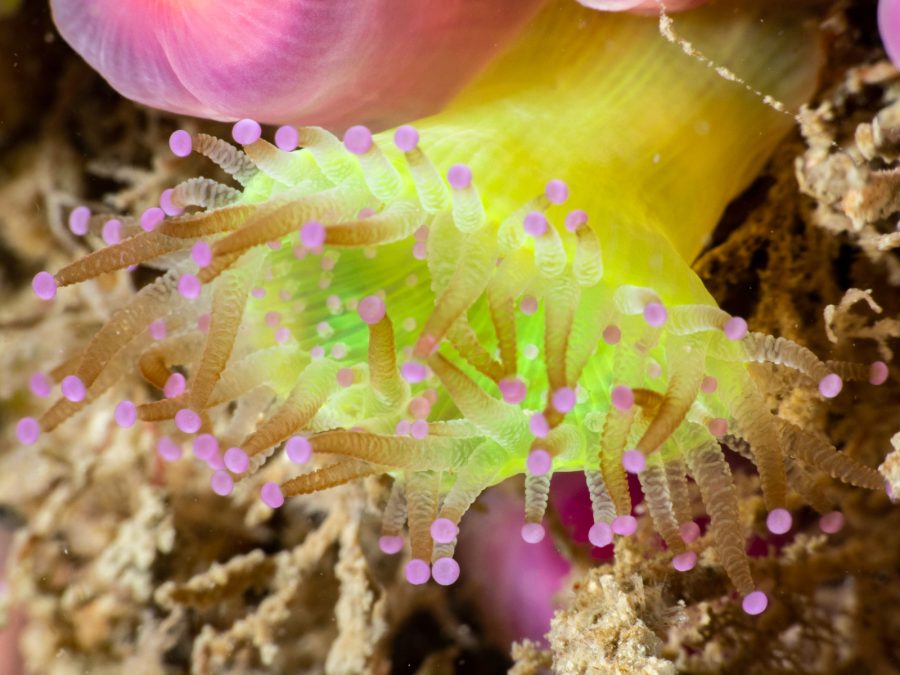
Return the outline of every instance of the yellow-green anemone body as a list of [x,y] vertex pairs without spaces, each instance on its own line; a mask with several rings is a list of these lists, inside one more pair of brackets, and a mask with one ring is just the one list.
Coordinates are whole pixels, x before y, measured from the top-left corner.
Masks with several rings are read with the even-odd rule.
[[[87,349],[78,370],[92,398],[110,384],[101,373],[120,354],[140,354],[143,374],[158,386],[173,365],[191,372],[187,394],[140,407],[143,420],[166,420],[185,407],[203,414],[208,432],[235,434],[222,405],[256,396],[259,417],[238,441],[257,470],[280,442],[299,434],[308,436],[314,451],[338,460],[282,484],[284,495],[311,492],[369,474],[390,473],[397,480],[385,514],[385,534],[394,538],[408,520],[413,560],[436,563],[435,578],[443,583],[455,577],[448,565],[455,539],[433,541],[430,529],[436,518],[456,524],[481,490],[512,475],[526,473],[526,534],[537,539],[551,478],[540,460],[552,460],[552,471],[585,471],[598,526],[626,532],[631,509],[623,458],[631,450],[655,525],[675,554],[685,554],[692,515],[685,476],[698,482],[721,562],[742,594],[753,592],[730,474],[716,436],[726,433],[751,448],[769,510],[783,509],[787,492],[786,461],[873,488],[881,484],[874,472],[850,463],[824,441],[772,416],[748,374],[746,361],[771,360],[798,370],[798,386],[814,386],[833,373],[807,350],[732,326],[689,267],[730,199],[752,179],[793,120],[661,37],[653,20],[602,15],[569,2],[551,2],[514,45],[439,115],[415,122],[419,145],[404,152],[395,147],[393,129],[374,136],[375,145],[355,156],[323,129],[299,129],[301,149],[288,154],[261,140],[244,147],[244,158],[207,137],[195,139],[196,148],[230,168],[244,184],[240,193],[205,182],[176,187],[175,202],[209,207],[87,257],[55,276],[62,285],[159,255],[188,250],[199,238],[211,242],[214,259],[199,275],[205,294],[192,304],[177,297],[174,281],[197,268],[190,259],[174,260],[171,272],[116,316]],[[795,108],[811,94],[818,66],[817,38],[800,13],[749,3],[722,3],[677,20],[682,35],[758,90]],[[387,316],[367,326],[356,310],[369,295],[383,299]],[[297,234],[312,221],[324,225],[325,247],[305,250]],[[460,163],[472,171],[471,187],[449,187],[444,177]],[[171,323],[168,339],[152,344],[145,328],[161,316]],[[498,385],[515,381],[528,389],[523,401],[506,402]],[[78,407],[63,403],[43,418],[49,429]],[[563,181],[569,192],[563,204],[544,191],[550,181]],[[826,501],[802,481],[790,484],[818,508]],[[523,226],[528,215],[547,221],[546,232],[532,237]],[[425,381],[400,375],[407,363],[429,367]],[[209,336],[197,330],[192,317],[210,311]],[[410,405],[429,416],[412,435]],[[588,222],[564,227],[572,210],[584,211]],[[553,402],[558,392],[575,395],[574,408]],[[611,405],[616,387],[626,400]]]

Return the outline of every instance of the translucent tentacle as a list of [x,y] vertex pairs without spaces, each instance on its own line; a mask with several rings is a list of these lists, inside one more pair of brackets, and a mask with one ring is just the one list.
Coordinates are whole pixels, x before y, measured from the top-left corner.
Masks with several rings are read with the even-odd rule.
[[256,166],[266,174],[285,185],[295,186],[306,181],[311,181],[315,186],[324,187],[324,176],[316,164],[311,153],[297,152],[286,152],[260,138],[254,143],[244,146],[244,151]]
[[749,442],[759,474],[767,509],[784,508],[786,499],[786,480],[782,449],[778,440],[773,417],[766,407],[764,400],[746,374],[742,373],[740,378],[733,378],[728,382],[720,383],[720,397],[725,401],[737,423],[739,433]]
[[207,209],[218,209],[232,204],[239,200],[242,194],[240,191],[211,179],[203,177],[187,179],[173,188],[172,199],[173,204],[182,208],[189,206],[197,206]]
[[205,336],[197,330],[183,335],[175,336],[153,344],[143,352],[138,361],[138,366],[143,377],[157,388],[162,389],[171,373],[170,368],[175,364],[186,365],[192,363],[200,357],[205,341]]
[[339,139],[324,129],[317,127],[298,127],[298,139],[300,146],[308,149],[327,178],[335,184],[342,183],[358,175],[360,171],[354,156],[347,152]]
[[677,553],[681,553],[685,550],[683,541],[679,533],[678,523],[676,519],[663,465],[661,459],[658,454],[648,458],[646,467],[638,475],[639,480],[652,518],[656,529],[664,539],[668,547]]
[[430,563],[432,556],[432,540],[430,532],[431,525],[436,518],[440,474],[436,471],[408,471],[406,474],[408,517],[412,558],[425,561]]
[[411,150],[404,152],[405,158],[415,185],[418,196],[423,208],[429,213],[437,213],[445,210],[449,205],[449,195],[446,185],[433,165],[424,153],[418,146]]
[[833,510],[833,504],[825,495],[815,476],[803,466],[801,461],[788,457],[786,461],[787,478],[790,486],[806,503],[819,513],[824,514]]
[[240,445],[251,458],[270,449],[296,432],[306,427],[328,398],[337,388],[336,374],[339,368],[337,364],[325,359],[311,362],[301,373],[300,381],[278,410]]
[[346,460],[300,475],[281,484],[281,491],[286,496],[293,496],[312,493],[345,484],[366,476],[382,473],[384,468],[361,461],[351,460]]
[[397,368],[395,340],[393,326],[389,317],[386,312],[382,320],[368,326],[369,332],[368,359],[370,384],[380,404],[388,409],[393,409],[400,405],[407,396],[409,391],[409,385],[401,378]]
[[616,508],[608,491],[603,480],[602,475],[599,471],[591,469],[585,469],[585,477],[592,505],[593,521],[596,522],[611,523],[616,516]]
[[445,437],[428,437],[421,439],[354,431],[334,430],[320,433],[309,438],[315,452],[336,454],[376,464],[397,468],[404,468],[416,471],[429,469],[438,470],[450,469],[459,466],[466,453],[466,449],[472,443]]
[[399,536],[406,522],[407,516],[407,508],[405,484],[402,478],[398,478],[394,480],[388,500],[383,512],[382,519],[382,534],[388,536]]
[[249,158],[240,150],[221,139],[200,132],[193,137],[193,150],[207,157],[242,185],[246,186],[258,172],[257,168]]
[[493,359],[481,343],[465,316],[461,316],[453,325],[448,332],[447,338],[456,350],[463,358],[480,372],[494,381],[498,381],[504,376],[504,369],[502,365]]
[[636,412],[632,409],[625,411],[611,409],[607,415],[601,436],[599,459],[604,483],[616,507],[617,515],[629,515],[631,511],[631,502],[626,475],[622,462],[622,457]]
[[710,527],[718,556],[729,577],[740,594],[745,595],[753,591],[754,587],[746,554],[744,537],[742,533],[737,499],[730,469],[717,442],[707,442],[695,447],[687,448],[685,454],[691,472],[698,485],[705,508],[711,519]]
[[684,420],[699,390],[704,376],[703,367],[705,361],[706,339],[696,337],[680,341],[670,340],[667,344],[667,360],[670,365],[669,381],[666,393],[658,412],[637,444],[637,448],[647,455],[659,448]]
[[539,476],[529,474],[525,477],[525,522],[538,524],[542,522],[548,504],[550,483],[551,477],[549,473]]
[[224,275],[214,287],[210,325],[204,352],[189,382],[189,406],[196,411],[205,408],[219,378],[230,358],[242,319],[250,287],[256,275],[258,265],[245,265]]
[[382,245],[410,237],[421,224],[423,214],[417,203],[406,201],[392,202],[383,212],[364,219],[325,225],[325,245],[339,247],[358,247]]
[[710,305],[677,305],[670,308],[668,313],[667,330],[674,335],[689,335],[701,332],[717,330],[723,330],[731,315],[717,307]]
[[454,403],[466,418],[487,436],[506,448],[522,447],[530,436],[526,422],[518,408],[492,398],[465,374],[440,354],[436,354],[428,362],[443,384]]
[[573,275],[581,288],[587,288],[597,285],[602,279],[604,269],[600,242],[593,230],[585,224],[581,224],[576,231],[577,240],[573,265]]
[[419,358],[427,357],[446,335],[452,325],[484,292],[496,266],[496,248],[494,235],[489,228],[484,228],[481,232],[468,236],[464,244],[464,253],[457,262],[456,268],[446,287],[436,301],[434,310],[426,321],[420,338],[415,347],[414,353]]
[[566,352],[574,319],[575,310],[578,304],[579,289],[573,278],[566,273],[549,281],[545,301],[545,359],[548,381],[551,392],[568,385],[566,378]]
[[214,256],[220,257],[245,251],[250,248],[280,239],[298,230],[307,221],[328,218],[345,218],[354,215],[358,209],[348,208],[348,204],[356,205],[348,191],[342,188],[336,188],[311,195],[299,196],[275,208],[260,209],[258,213],[238,230],[215,242],[212,247]]
[[832,477],[855,486],[876,490],[883,489],[884,480],[880,473],[858,462],[844,452],[838,452],[836,448],[823,438],[809,433],[783,419],[776,418],[776,425],[780,439],[789,455],[797,458],[828,473]]
[[565,271],[568,260],[560,236],[555,227],[548,225],[544,233],[534,239],[534,246],[535,266],[543,276],[551,279],[560,275]]

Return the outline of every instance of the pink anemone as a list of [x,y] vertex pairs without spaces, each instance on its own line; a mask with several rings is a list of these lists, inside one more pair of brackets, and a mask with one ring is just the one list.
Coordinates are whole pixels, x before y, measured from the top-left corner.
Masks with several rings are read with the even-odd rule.
[[54,19],[63,38],[121,94],[143,104],[177,113],[222,120],[251,118],[268,123],[313,124],[338,128],[363,122],[379,129],[436,112],[508,42],[537,10],[542,0],[443,0],[436,2],[417,0],[228,0],[50,0]]
[[659,14],[660,4],[668,11],[681,11],[691,9],[705,4],[708,0],[578,0],[582,5],[603,11],[625,11],[642,14]]

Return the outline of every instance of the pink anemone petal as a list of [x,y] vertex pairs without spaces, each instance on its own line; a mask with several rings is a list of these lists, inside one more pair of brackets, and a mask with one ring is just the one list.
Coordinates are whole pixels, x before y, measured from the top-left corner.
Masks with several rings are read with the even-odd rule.
[[230,121],[248,117],[266,123],[313,124],[338,128],[364,123],[378,129],[436,112],[506,44],[539,8],[542,0],[444,0],[435,3],[418,0],[329,0],[228,0],[181,0],[50,0],[55,22],[64,39],[120,93],[138,102],[177,113]]
[[578,0],[579,3],[587,7],[603,11],[622,12],[626,11],[638,14],[653,15],[659,15],[660,1],[668,12],[674,12],[692,9],[705,4],[708,0]]

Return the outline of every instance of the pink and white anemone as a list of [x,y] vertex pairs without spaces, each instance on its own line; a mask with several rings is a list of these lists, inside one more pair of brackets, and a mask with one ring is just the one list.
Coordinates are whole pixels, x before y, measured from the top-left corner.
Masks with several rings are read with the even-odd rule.
[[251,118],[268,124],[312,124],[340,129],[361,122],[379,129],[436,112],[502,48],[536,12],[542,0],[365,0],[227,0],[50,0],[54,19],[63,38],[122,95],[141,103],[172,112],[219,120]]

